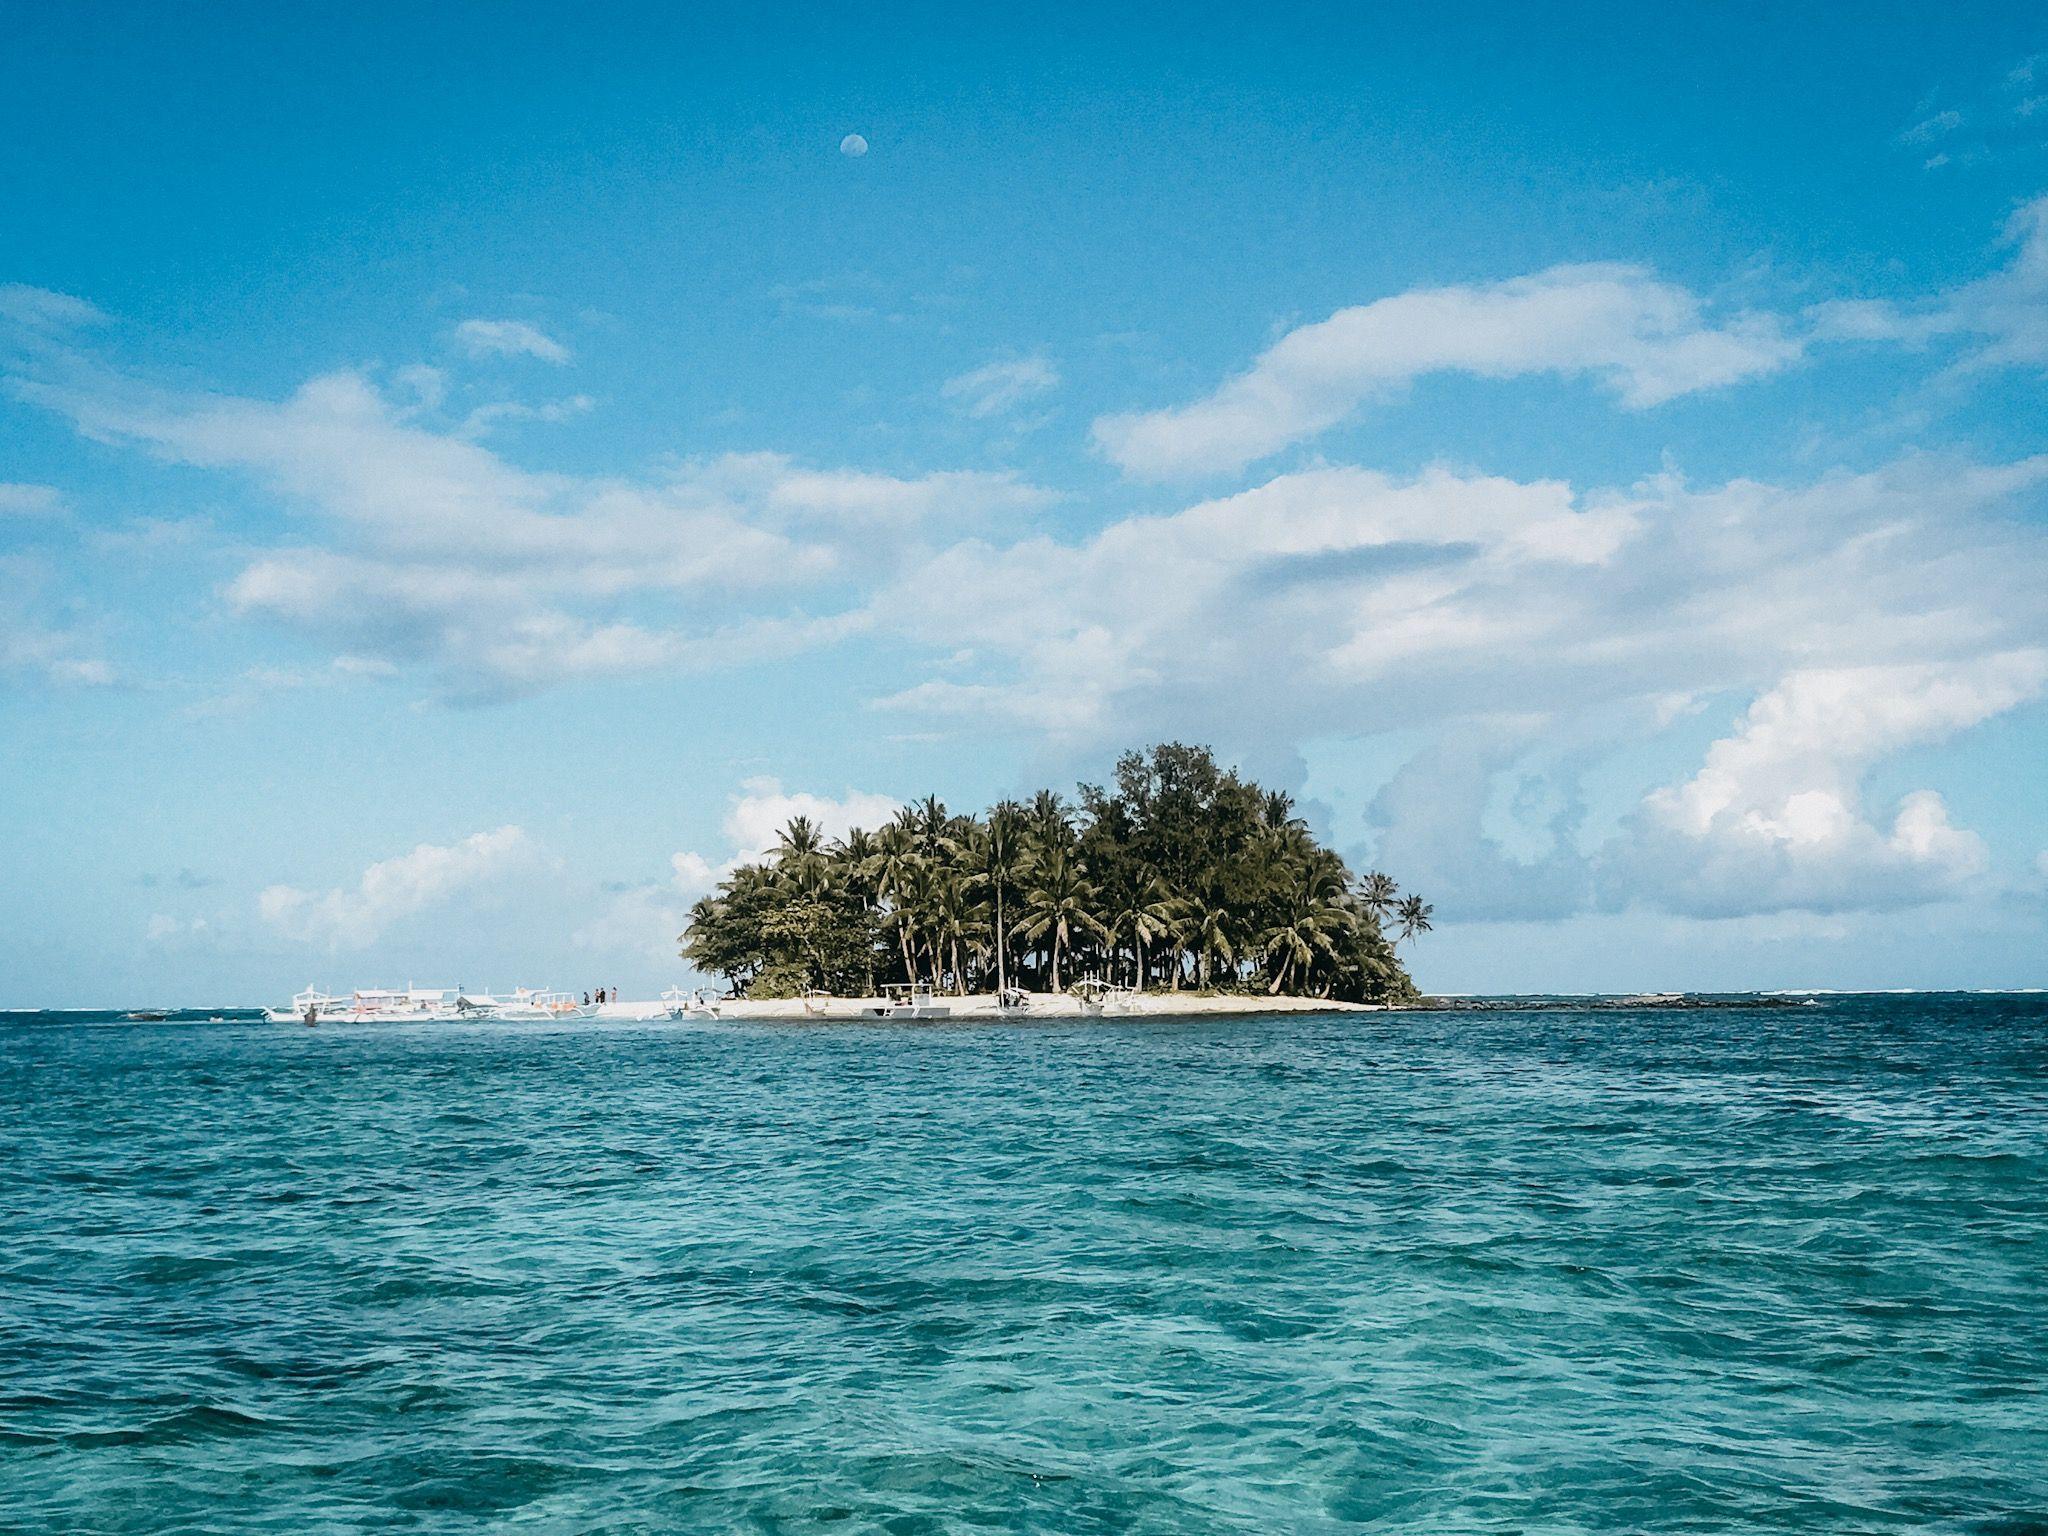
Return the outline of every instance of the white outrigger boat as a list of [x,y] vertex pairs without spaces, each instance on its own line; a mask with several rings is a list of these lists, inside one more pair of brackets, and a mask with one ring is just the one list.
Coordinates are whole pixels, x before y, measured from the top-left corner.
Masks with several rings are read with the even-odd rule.
[[599,1005],[587,1002],[580,1003],[569,993],[544,989],[517,988],[510,1001],[500,1001],[493,1016],[500,1019],[521,1021],[580,1020],[597,1018],[600,1013]]
[[1135,992],[1130,987],[1106,981],[1098,977],[1089,976],[1073,984],[1068,991],[1077,999],[1082,1013],[1087,1015],[1124,1014],[1135,1012]]
[[579,1020],[596,1018],[601,1010],[596,1004],[580,1003],[568,993],[543,989],[517,988],[509,999],[459,989],[358,989],[346,994],[330,994],[311,986],[294,996],[289,1008],[265,1008],[265,1017],[272,1022],[315,1024],[322,1022],[453,1022],[489,1019],[523,1021]]
[[310,986],[294,996],[288,1008],[265,1008],[265,1017],[271,1022],[400,1022],[453,1021],[497,1016],[502,1004],[487,995],[471,995],[460,989],[423,988],[389,989],[374,988],[358,989],[346,994],[330,994]]
[[882,1007],[868,1011],[868,1016],[898,1021],[914,1021],[951,1018],[954,1011],[952,1003],[939,1001],[930,983],[920,982],[889,984],[882,988],[885,1001]]
[[660,995],[665,1015],[671,1020],[698,1019],[715,1019],[720,1016],[718,1004],[702,987],[689,992],[679,986],[671,986]]

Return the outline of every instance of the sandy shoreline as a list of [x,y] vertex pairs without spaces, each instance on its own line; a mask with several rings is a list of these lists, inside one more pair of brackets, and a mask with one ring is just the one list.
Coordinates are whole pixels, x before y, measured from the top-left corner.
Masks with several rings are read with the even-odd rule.
[[[1103,1008],[1089,1008],[1071,994],[1029,993],[1024,1009],[1001,1009],[994,993],[934,997],[930,1002],[949,1011],[945,1018],[916,1019],[912,1022],[943,1022],[947,1020],[1071,1018],[1194,1017],[1304,1013],[1387,1011],[1381,1006],[1288,996],[1212,995],[1149,992],[1114,1001]],[[877,1010],[886,1006],[884,998],[724,1000],[715,1005],[718,1020],[877,1022]],[[603,1004],[600,1017],[623,1020],[666,1018],[665,1006],[659,1001],[624,1001]]]

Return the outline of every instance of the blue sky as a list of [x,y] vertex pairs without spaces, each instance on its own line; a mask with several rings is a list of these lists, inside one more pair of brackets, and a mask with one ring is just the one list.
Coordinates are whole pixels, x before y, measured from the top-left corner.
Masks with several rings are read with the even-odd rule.
[[0,6],[0,546],[0,1005],[263,1000],[313,981],[663,986],[686,904],[798,808],[840,827],[932,790],[956,806],[1103,773],[1124,745],[1198,739],[1300,797],[1324,834],[1437,904],[1416,972],[1436,990],[2048,984],[2048,29],[2031,6],[1869,7],[1854,26],[1749,7],[1163,9],[818,9],[32,6]]

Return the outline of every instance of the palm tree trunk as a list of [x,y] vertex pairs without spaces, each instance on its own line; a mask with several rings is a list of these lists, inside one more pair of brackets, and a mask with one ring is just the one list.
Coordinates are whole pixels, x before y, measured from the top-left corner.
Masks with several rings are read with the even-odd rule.
[[1053,940],[1050,953],[1051,969],[1050,978],[1052,992],[1057,993],[1061,990],[1060,975],[1061,941],[1056,927],[1053,933]]
[[1003,900],[1001,882],[999,876],[996,884],[995,919],[995,943],[997,960],[999,992],[1006,991],[1008,986],[1004,934]]

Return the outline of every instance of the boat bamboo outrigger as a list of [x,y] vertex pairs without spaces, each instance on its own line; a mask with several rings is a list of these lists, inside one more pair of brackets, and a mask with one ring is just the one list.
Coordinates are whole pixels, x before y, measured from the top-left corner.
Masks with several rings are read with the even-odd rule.
[[509,1002],[486,993],[472,993],[462,988],[358,989],[346,994],[331,994],[310,985],[292,998],[290,1007],[264,1009],[268,1021],[314,1024],[322,1022],[451,1022],[489,1019],[588,1018],[598,1015],[595,1005],[578,1005],[565,994],[518,988]]
[[886,984],[882,989],[885,1000],[884,1006],[874,1011],[874,1016],[897,1020],[922,1020],[951,1018],[954,1010],[951,1004],[938,1001],[930,982],[918,982]]
[[1135,994],[1131,988],[1104,980],[1091,974],[1074,983],[1068,991],[1077,999],[1083,1014],[1127,1014],[1135,1011]]
[[580,1003],[569,993],[545,989],[516,988],[511,1001],[500,1004],[494,1017],[516,1021],[583,1020],[597,1018],[600,1012],[599,1005],[586,1002]]
[[660,995],[666,1016],[672,1020],[697,1019],[716,1019],[719,1015],[719,1005],[703,987],[688,991],[679,986],[671,986]]

